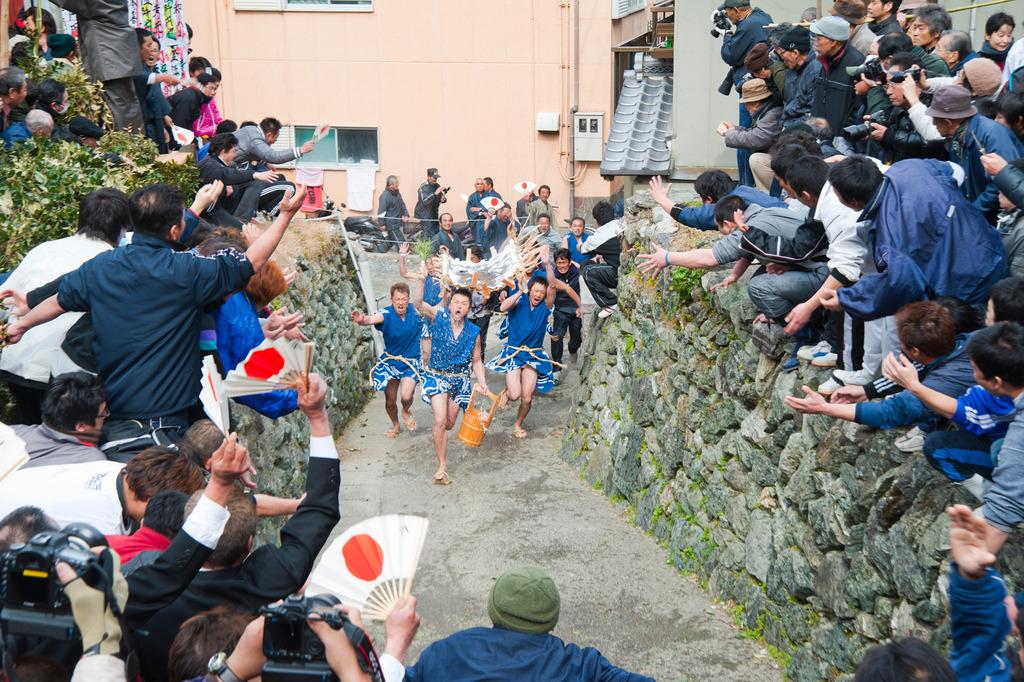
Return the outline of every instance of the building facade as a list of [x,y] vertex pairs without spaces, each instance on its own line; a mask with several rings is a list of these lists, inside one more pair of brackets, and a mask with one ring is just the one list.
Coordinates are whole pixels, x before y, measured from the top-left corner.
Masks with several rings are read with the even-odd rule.
[[[571,189],[579,207],[588,199],[609,198],[617,188],[598,174],[602,144],[614,110],[612,47],[647,30],[648,10],[641,0],[494,0],[484,3],[461,0],[211,0],[187,5],[187,20],[194,30],[193,55],[207,56],[225,77],[217,101],[223,115],[238,122],[275,116],[288,125],[282,143],[308,140],[318,124],[331,124],[331,133],[298,165],[324,167],[326,195],[347,203],[350,168],[373,168],[374,206],[389,174],[399,175],[403,195],[411,211],[428,166],[440,169],[442,186],[452,186],[447,207],[461,220],[466,208],[459,195],[472,193],[476,176],[491,176],[503,198],[519,199],[512,186],[523,180],[549,185],[562,217],[567,217]],[[596,160],[577,163],[571,188],[569,163],[573,134],[579,127],[571,111],[586,112],[584,136],[598,137]]]

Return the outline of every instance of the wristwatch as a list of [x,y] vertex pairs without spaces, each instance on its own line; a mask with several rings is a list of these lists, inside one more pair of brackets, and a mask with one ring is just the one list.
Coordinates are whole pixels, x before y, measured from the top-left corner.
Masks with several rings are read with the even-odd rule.
[[218,680],[221,682],[244,682],[228,667],[227,662],[228,655],[224,652],[218,652],[209,659],[208,666],[208,675],[207,679],[209,680],[210,676],[214,676],[214,680]]

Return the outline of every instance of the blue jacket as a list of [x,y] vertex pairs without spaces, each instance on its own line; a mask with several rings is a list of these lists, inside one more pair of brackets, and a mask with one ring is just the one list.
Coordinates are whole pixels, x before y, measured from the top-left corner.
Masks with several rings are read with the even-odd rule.
[[950,152],[950,160],[964,168],[965,179],[961,187],[962,193],[984,213],[994,212],[998,210],[998,189],[986,173],[980,161],[982,153],[978,143],[988,153],[998,153],[1009,162],[1024,155],[1024,143],[1008,128],[979,114],[972,117],[965,126],[958,131],[947,146]]
[[[886,429],[898,426],[918,424],[931,429],[931,421],[937,416],[909,391],[905,390],[882,401],[857,403],[855,422],[876,428]],[[973,369],[966,352],[967,336],[958,336],[953,351],[925,366],[926,375],[922,383],[930,388],[952,397],[962,396],[974,383]]]
[[811,51],[804,63],[797,69],[788,69],[786,73],[786,80],[782,124],[784,128],[804,121],[809,117],[814,101],[817,82],[823,69],[822,64]]
[[[243,361],[249,352],[264,341],[264,337],[258,316],[246,294],[242,292],[236,292],[212,314],[216,322],[217,340],[217,348],[225,372],[230,371]],[[274,419],[291,413],[298,409],[296,390],[279,390],[263,394],[233,398],[237,402],[247,406],[265,416]]]
[[959,682],[1010,682],[1012,666],[1005,650],[1005,639],[1010,632],[1010,623],[1003,600],[1007,594],[1003,579],[998,571],[988,567],[984,578],[968,579],[960,575],[957,566],[953,564],[950,570],[949,596],[951,612],[952,646],[949,660]]
[[[704,230],[718,230],[714,220],[715,202],[694,207],[688,207],[682,204],[678,204],[672,208],[671,215],[676,221],[689,226]],[[743,199],[749,204],[756,204],[764,208],[787,208],[786,204],[780,200],[749,186],[739,185],[726,196],[735,195]]]
[[759,42],[768,43],[768,32],[764,27],[772,23],[772,18],[765,12],[759,8],[754,8],[749,16],[735,25],[735,32],[724,36],[720,51],[721,57],[730,67],[734,67],[733,76],[733,82],[738,92],[747,72],[744,66],[744,59],[747,53]]
[[894,164],[886,174],[883,183],[860,218],[869,223],[865,243],[873,257],[877,272],[864,275],[854,285],[838,289],[838,297],[846,313],[857,319],[872,320],[891,315],[906,303],[945,295],[957,297],[979,307],[986,305],[990,288],[1005,275],[1006,267],[1005,251],[999,233],[988,224],[983,214],[958,191],[949,164],[935,160],[909,159]]
[[954,76],[963,70],[965,64],[970,61],[974,59],[979,57],[978,52],[972,51],[962,59],[955,65],[950,70],[950,75]]
[[965,394],[957,398],[957,408],[950,420],[970,433],[982,436],[994,441],[1004,437],[1010,424],[1016,416],[1016,409],[1012,400],[1004,396],[996,396],[979,386],[972,386]]
[[614,666],[595,649],[568,644],[549,634],[528,634],[503,629],[477,627],[455,633],[428,646],[421,654],[416,664],[406,668],[405,682],[474,682],[478,680],[493,682],[520,682],[529,681],[560,682],[653,682],[652,678],[630,673]]
[[0,139],[2,139],[5,149],[10,150],[16,144],[30,138],[31,134],[28,130],[23,121],[18,121],[10,124],[0,135]]

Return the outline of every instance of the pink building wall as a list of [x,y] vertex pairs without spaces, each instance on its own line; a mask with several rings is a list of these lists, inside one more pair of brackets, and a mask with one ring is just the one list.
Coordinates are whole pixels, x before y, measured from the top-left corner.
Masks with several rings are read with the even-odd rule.
[[[573,57],[570,15],[558,0],[376,0],[373,12],[315,11],[238,11],[231,0],[207,0],[186,5],[186,15],[194,31],[193,54],[207,56],[225,75],[218,103],[224,116],[239,121],[273,115],[287,124],[378,127],[380,163],[376,176],[375,199],[389,173],[402,177],[402,192],[411,211],[428,165],[440,168],[443,184],[452,186],[448,205],[460,220],[465,210],[458,194],[471,192],[475,176],[490,175],[503,197],[516,199],[511,186],[523,179],[549,184],[563,217],[568,215],[569,184],[559,167],[568,172],[569,133],[537,133],[536,112],[561,112],[564,127],[572,100],[572,74],[567,65]],[[580,0],[580,111],[604,112],[605,138],[613,115],[611,46],[646,31],[646,10],[613,21],[610,0]],[[590,162],[576,189],[576,197],[608,197],[616,188],[598,175],[599,162]],[[326,172],[325,192],[338,201],[346,201],[345,171]]]

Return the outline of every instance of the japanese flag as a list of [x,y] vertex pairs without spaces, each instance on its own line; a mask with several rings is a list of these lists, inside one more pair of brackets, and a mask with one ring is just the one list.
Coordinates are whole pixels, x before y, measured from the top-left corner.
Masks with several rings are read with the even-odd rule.
[[490,197],[486,197],[481,200],[481,203],[484,208],[491,211],[497,210],[499,208],[504,204],[503,200],[497,197],[491,196]]
[[527,194],[536,188],[536,184],[530,181],[524,180],[514,186],[514,190],[524,195]]
[[330,131],[330,124],[324,123],[317,126],[314,136],[314,140],[318,142],[324,138]]
[[172,136],[175,141],[182,146],[191,144],[194,141],[195,137],[194,133],[190,130],[177,126],[172,126]]

